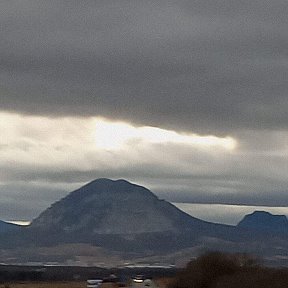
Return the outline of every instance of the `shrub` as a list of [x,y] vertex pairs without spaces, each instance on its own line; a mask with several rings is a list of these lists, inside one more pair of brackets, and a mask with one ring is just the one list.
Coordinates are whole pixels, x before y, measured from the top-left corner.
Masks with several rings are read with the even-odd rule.
[[197,259],[188,263],[186,269],[176,276],[175,280],[170,286],[170,288],[206,288],[215,287],[218,280],[222,277],[232,275],[243,270],[245,268],[254,266],[254,262],[252,258],[245,256],[237,254],[226,254],[218,252],[212,252],[201,256]]

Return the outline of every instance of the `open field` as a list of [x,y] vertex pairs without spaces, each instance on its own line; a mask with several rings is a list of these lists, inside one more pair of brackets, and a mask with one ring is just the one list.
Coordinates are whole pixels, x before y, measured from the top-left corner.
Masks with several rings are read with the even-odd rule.
[[[86,288],[86,281],[76,282],[78,281],[65,281],[53,282],[36,282],[26,281],[24,282],[9,282],[0,284],[0,288]],[[172,278],[161,278],[154,281],[156,282],[158,287],[161,288],[165,288],[170,283]],[[104,283],[100,286],[103,288],[114,288],[118,287],[117,284],[109,283]]]
[[0,288],[53,288],[86,288],[86,282],[78,282],[72,281],[74,282],[26,282],[10,283],[0,284]]

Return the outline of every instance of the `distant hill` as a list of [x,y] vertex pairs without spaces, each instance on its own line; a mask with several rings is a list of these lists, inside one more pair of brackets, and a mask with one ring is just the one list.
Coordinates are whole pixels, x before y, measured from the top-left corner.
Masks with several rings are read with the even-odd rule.
[[247,215],[239,222],[237,226],[243,228],[251,229],[261,231],[280,233],[288,233],[288,221],[286,216],[284,215],[274,215],[268,212],[262,211],[256,211],[251,214]]

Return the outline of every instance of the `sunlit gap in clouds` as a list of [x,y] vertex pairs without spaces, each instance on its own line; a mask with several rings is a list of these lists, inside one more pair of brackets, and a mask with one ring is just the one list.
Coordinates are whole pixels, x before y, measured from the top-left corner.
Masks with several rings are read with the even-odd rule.
[[[228,136],[222,138],[214,135],[203,136],[146,126],[137,127],[131,123],[114,121],[98,117],[49,117],[0,112],[0,155],[1,163],[4,168],[0,180],[5,182],[12,179],[29,180],[47,179],[48,175],[54,179],[54,171],[63,171],[64,174],[69,171],[93,172],[100,171],[105,167],[105,178],[116,174],[122,177],[123,169],[129,169],[133,166],[138,168],[143,174],[147,172],[139,163],[154,167],[158,167],[157,171],[161,174],[171,171],[173,167],[178,169],[177,176],[181,170],[184,174],[202,171],[207,167],[192,165],[187,160],[197,156],[202,157],[205,153],[207,157],[212,153],[221,156],[227,153],[233,152],[237,144],[236,140]],[[55,179],[61,179],[61,172],[59,175]],[[125,178],[129,178],[129,174],[125,174]],[[149,159],[148,155],[155,155]],[[135,153],[130,153],[133,148]],[[187,158],[187,153],[192,156]],[[168,157],[163,157],[164,153]],[[162,156],[158,157],[159,152]]]
[[29,221],[24,221],[18,220],[20,221],[16,220],[8,220],[10,221],[6,221],[6,222],[19,225],[22,226],[26,226],[30,225],[31,222]]
[[136,127],[130,124],[123,122],[113,122],[101,119],[95,119],[95,135],[96,147],[109,150],[115,150],[120,149],[127,144],[133,142],[142,142],[153,144],[169,143],[176,144],[184,144],[206,148],[219,147],[228,150],[234,150],[236,147],[236,140],[228,136],[223,138],[210,135],[206,136],[202,136],[195,134],[181,134],[171,130],[167,130],[155,127],[146,126]]
[[237,145],[236,140],[229,136],[223,137],[218,137],[214,135],[201,135],[190,133],[179,133],[179,132],[156,127],[144,126],[136,127],[132,123],[113,121],[98,117],[89,117],[85,118],[69,117],[58,118],[34,116],[28,116],[17,114],[0,112],[0,130],[2,137],[0,144],[7,145],[15,144],[20,145],[19,142],[23,142],[23,145],[33,145],[35,150],[38,144],[53,147],[64,147],[68,149],[75,146],[82,149],[84,144],[87,149],[89,147],[98,150],[118,150],[125,149],[125,146],[133,145],[134,147],[137,143],[152,144],[167,144],[188,145],[202,149],[218,148],[230,151],[234,150]]

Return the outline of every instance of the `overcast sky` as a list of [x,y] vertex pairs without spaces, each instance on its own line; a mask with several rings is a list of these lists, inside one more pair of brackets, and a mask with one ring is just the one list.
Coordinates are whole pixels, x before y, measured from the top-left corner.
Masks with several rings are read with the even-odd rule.
[[288,2],[284,0],[225,0],[129,1],[121,0],[89,1],[73,0],[61,1],[5,0],[0,2],[0,220],[31,220],[52,203],[83,184],[99,177],[122,178],[144,185],[161,197],[173,202],[233,204],[259,206],[288,206],[288,80]]

